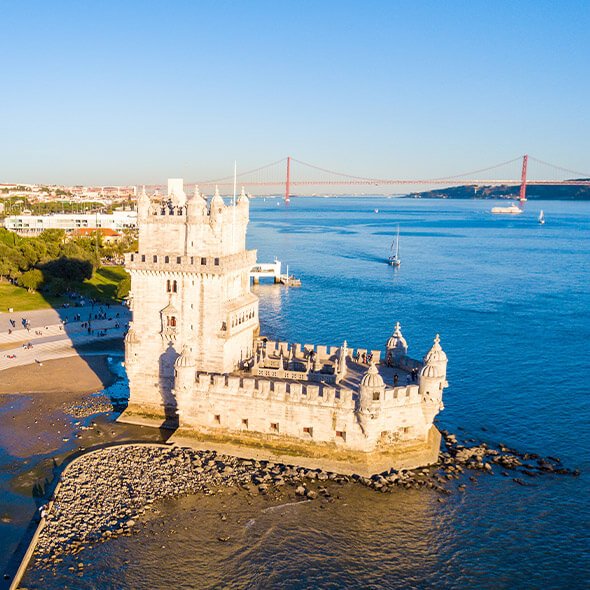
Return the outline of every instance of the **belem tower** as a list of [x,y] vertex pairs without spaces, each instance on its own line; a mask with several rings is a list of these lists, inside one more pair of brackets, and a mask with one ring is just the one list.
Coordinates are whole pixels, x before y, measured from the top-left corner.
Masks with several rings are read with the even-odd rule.
[[129,404],[121,419],[125,421],[148,420],[176,428],[176,434],[236,448],[236,453],[246,457],[250,451],[292,460],[306,466],[317,464],[349,472],[373,473],[382,468],[416,467],[436,462],[441,438],[432,421],[443,407],[442,394],[446,385],[447,358],[437,338],[422,361],[411,359],[398,322],[382,350],[354,349],[346,344],[331,346],[270,341],[259,334],[258,300],[250,289],[250,271],[256,262],[256,251],[245,249],[250,201],[243,191],[235,203],[225,203],[217,190],[209,201],[198,191],[186,196],[181,179],[168,180],[168,194],[148,196],[144,189],[138,198],[139,252],[126,255],[126,268],[131,276],[130,306],[134,315],[125,339],[125,362],[130,388]]

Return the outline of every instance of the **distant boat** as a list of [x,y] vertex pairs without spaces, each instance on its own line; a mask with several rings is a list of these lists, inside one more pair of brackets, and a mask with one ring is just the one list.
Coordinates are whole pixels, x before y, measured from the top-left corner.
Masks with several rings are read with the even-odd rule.
[[539,215],[538,220],[539,224],[543,225],[544,223],[545,225],[545,219],[543,210],[541,210]]
[[379,213],[379,209],[377,207],[375,210],[374,208],[374,213]]
[[391,253],[388,259],[389,264],[394,267],[399,267],[401,263],[401,260],[399,256],[399,224],[397,228],[397,233],[395,238],[392,242],[391,247]]
[[515,204],[512,204],[508,207],[495,207],[491,209],[491,214],[520,214],[524,211]]

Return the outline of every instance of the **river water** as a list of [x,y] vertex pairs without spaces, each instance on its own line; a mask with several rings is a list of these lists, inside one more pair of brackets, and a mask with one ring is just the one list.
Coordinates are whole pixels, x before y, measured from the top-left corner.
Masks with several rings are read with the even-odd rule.
[[[351,346],[382,348],[398,319],[413,356],[422,357],[438,331],[449,359],[448,380],[439,426],[478,441],[501,442],[521,450],[560,457],[567,466],[582,469],[580,478],[550,475],[533,479],[527,487],[518,486],[508,477],[483,475],[465,489],[438,501],[438,495],[428,490],[403,490],[385,495],[352,485],[335,490],[339,500],[280,504],[263,497],[250,498],[228,491],[212,497],[192,497],[167,501],[136,535],[116,539],[85,552],[85,574],[81,578],[67,571],[67,559],[56,575],[36,574],[27,579],[29,588],[379,588],[587,588],[590,574],[590,523],[588,501],[590,474],[590,361],[590,203],[529,202],[523,215],[517,217],[491,216],[489,202],[364,198],[294,199],[287,209],[275,199],[252,200],[249,245],[258,249],[258,260],[271,262],[275,255],[304,283],[298,289],[261,284],[257,289],[263,334],[288,342],[340,344],[345,338]],[[401,267],[393,270],[385,262],[399,223]],[[546,212],[546,226],[536,223],[540,207]],[[231,538],[226,544],[218,541],[219,534]]]

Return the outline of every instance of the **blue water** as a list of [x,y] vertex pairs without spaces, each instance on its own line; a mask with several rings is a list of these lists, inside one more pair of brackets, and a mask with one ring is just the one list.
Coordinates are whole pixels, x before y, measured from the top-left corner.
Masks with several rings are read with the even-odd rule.
[[[289,342],[339,344],[346,338],[351,346],[382,348],[398,319],[413,356],[420,357],[427,351],[437,331],[449,359],[447,388],[439,425],[467,438],[504,443],[525,451],[561,457],[567,466],[581,468],[581,477],[543,476],[524,488],[502,475],[482,476],[463,493],[455,493],[439,504],[436,495],[425,490],[378,494],[352,485],[342,489],[339,502],[325,506],[313,501],[270,512],[237,500],[191,498],[168,503],[157,525],[166,531],[164,537],[147,534],[106,543],[84,556],[93,564],[83,582],[67,578],[67,570],[55,579],[60,587],[140,588],[334,588],[587,588],[590,574],[589,455],[590,426],[590,203],[531,202],[519,218],[490,215],[491,202],[345,198],[300,198],[286,208],[271,199],[251,201],[250,247],[257,248],[259,261],[271,261],[275,255],[303,282],[301,289],[264,285],[258,287],[262,333]],[[218,544],[216,512],[224,508],[234,525],[231,544]],[[397,223],[400,227],[401,268],[393,269],[385,263]],[[546,226],[536,223],[540,207],[546,212]]]

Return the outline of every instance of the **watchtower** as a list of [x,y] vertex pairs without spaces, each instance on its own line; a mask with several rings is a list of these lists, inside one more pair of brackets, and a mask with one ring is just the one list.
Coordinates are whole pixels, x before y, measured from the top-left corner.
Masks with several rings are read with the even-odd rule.
[[182,179],[170,179],[166,196],[148,196],[144,188],[138,199],[139,252],[126,255],[126,268],[131,276],[130,306],[133,312],[133,320],[126,338],[126,366],[130,384],[130,405],[148,406],[151,412],[169,415],[175,412],[174,383],[174,364],[181,351],[197,372],[228,373],[241,367],[254,353],[254,339],[259,330],[258,298],[250,292],[249,272],[256,261],[256,251],[246,249],[246,234],[249,217],[249,201],[243,190],[236,203],[227,205],[217,190],[209,201],[196,189],[190,197],[185,194]]

